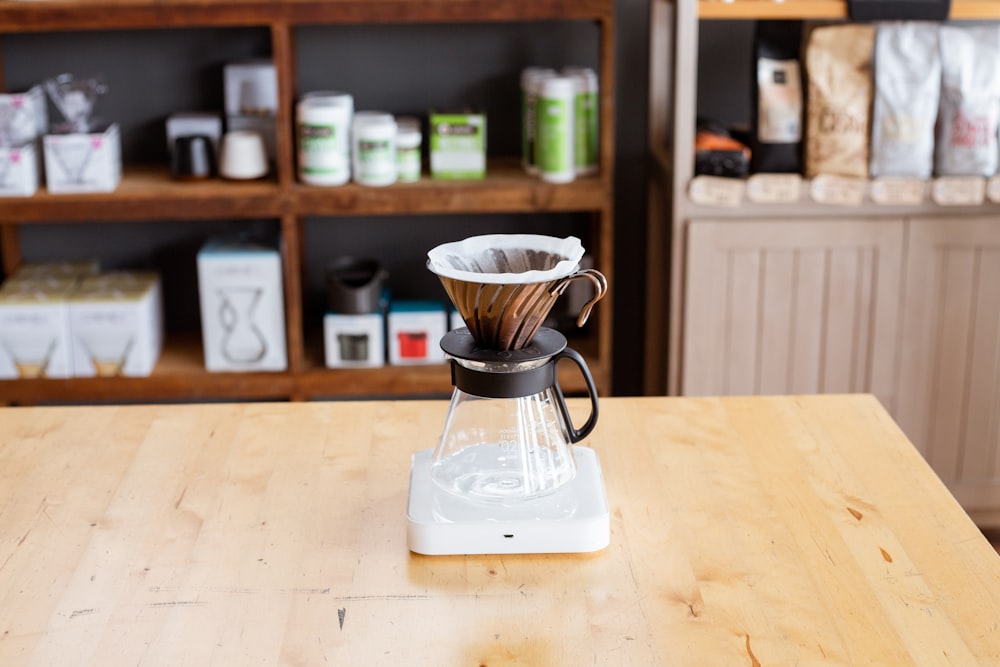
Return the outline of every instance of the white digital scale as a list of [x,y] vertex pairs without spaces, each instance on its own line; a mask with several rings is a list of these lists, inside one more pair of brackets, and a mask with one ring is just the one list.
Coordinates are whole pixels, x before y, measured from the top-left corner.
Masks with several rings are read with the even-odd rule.
[[428,555],[579,553],[599,551],[610,543],[609,509],[597,453],[588,447],[573,446],[577,470],[574,479],[550,494],[513,505],[474,502],[463,500],[439,488],[431,479],[430,468],[433,450],[427,449],[416,452],[412,459],[407,515],[407,544],[412,552]]

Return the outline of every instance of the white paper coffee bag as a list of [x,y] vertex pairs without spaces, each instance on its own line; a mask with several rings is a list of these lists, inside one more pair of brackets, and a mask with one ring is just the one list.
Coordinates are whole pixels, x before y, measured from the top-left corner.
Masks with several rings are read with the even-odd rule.
[[939,30],[942,76],[940,108],[935,164],[937,174],[944,176],[991,176],[996,172],[998,157],[997,133],[1000,120],[1000,27],[995,25],[967,26],[942,25]]
[[870,171],[872,177],[888,176],[930,178],[934,165],[934,130],[939,106],[941,79],[941,57],[938,44],[938,24],[930,22],[901,21],[878,24],[875,51],[875,96],[873,110]]

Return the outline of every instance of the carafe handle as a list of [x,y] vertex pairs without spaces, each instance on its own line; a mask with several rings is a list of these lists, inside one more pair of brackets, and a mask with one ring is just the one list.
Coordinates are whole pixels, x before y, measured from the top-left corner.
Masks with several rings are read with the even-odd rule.
[[555,356],[554,363],[558,364],[561,359],[570,359],[577,365],[584,378],[591,403],[591,413],[583,426],[579,429],[575,428],[565,402],[564,396],[558,382],[558,373],[556,372],[554,386],[558,408],[564,420],[571,443],[579,442],[589,435],[597,423],[599,410],[596,386],[585,360],[579,353],[570,348],[566,348]]

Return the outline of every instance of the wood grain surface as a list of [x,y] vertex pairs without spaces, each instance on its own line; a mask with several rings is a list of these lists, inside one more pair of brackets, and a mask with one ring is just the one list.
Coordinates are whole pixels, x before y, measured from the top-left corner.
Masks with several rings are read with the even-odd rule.
[[854,396],[602,399],[598,428],[587,441],[600,455],[611,509],[611,546],[596,555],[425,557],[407,551],[405,517],[410,454],[435,445],[448,405],[442,401],[0,408],[0,665],[650,665],[1000,665],[1000,559],[874,398]]

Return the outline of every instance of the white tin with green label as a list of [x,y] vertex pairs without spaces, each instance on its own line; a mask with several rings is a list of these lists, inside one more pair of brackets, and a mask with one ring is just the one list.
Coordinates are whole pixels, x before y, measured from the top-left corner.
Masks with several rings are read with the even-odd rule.
[[564,183],[574,180],[576,173],[574,154],[575,137],[574,131],[576,83],[574,78],[558,76],[544,79],[540,84],[538,97],[536,101],[536,160],[541,178],[546,181],[556,183]]
[[576,87],[574,106],[575,118],[575,162],[577,175],[597,173],[599,160],[599,85],[597,76],[593,69],[584,67],[567,67],[562,70],[562,74],[575,79]]
[[396,145],[397,125],[393,115],[382,112],[361,112],[356,114],[353,122],[354,178],[355,182],[362,185],[383,186],[395,183],[397,179],[396,154]]
[[313,185],[332,186],[345,184],[350,178],[350,129],[353,112],[353,99],[350,95],[341,93],[313,92],[305,95],[296,106],[296,119],[299,177],[302,182]]

